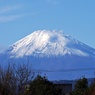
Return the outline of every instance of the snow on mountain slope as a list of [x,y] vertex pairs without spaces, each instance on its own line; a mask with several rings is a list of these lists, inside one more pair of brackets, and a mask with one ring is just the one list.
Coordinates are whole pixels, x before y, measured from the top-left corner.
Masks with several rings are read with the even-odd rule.
[[8,52],[13,55],[15,54],[15,57],[18,57],[16,58],[20,57],[32,55],[39,56],[50,56],[55,55],[55,56],[68,54],[70,55],[72,54],[82,56],[89,56],[89,52],[92,56],[95,56],[95,52],[92,52],[95,50],[91,48],[76,40],[72,38],[71,37],[57,31],[52,31],[42,30],[38,30],[40,31],[35,31],[35,32],[22,39],[15,43],[11,46],[12,50],[11,52]]
[[[60,31],[59,31],[39,30],[34,32],[22,39],[18,41],[12,45],[4,52],[0,55],[0,59],[1,61],[17,63],[32,63],[32,67],[35,71],[39,72],[43,75],[47,74],[46,75],[49,79],[53,80],[74,79],[79,78],[82,76],[90,77],[94,77],[94,69],[92,68],[95,68],[95,49],[92,48],[86,45],[81,42],[76,40]],[[70,72],[65,72],[68,71]],[[77,71],[78,70],[80,71]]]

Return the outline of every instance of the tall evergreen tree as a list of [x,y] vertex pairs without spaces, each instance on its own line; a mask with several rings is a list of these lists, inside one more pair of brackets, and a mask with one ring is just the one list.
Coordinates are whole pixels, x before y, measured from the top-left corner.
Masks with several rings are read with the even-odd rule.
[[88,87],[88,82],[86,78],[81,78],[83,79],[80,79],[76,82],[74,92],[73,90],[72,95],[84,95],[84,94]]

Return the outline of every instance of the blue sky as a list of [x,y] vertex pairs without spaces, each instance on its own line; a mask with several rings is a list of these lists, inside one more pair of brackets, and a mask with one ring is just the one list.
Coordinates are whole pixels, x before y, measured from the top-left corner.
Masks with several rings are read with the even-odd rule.
[[36,30],[41,30],[45,29],[50,30],[63,30],[65,34],[67,34],[92,47],[95,48],[95,0],[0,0],[0,46],[8,46],[12,44],[22,38],[26,36]]

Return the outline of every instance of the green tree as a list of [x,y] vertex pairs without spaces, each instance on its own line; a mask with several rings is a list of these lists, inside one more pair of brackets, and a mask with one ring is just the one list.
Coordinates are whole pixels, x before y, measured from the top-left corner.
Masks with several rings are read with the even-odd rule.
[[83,79],[80,79],[76,82],[74,92],[73,90],[72,95],[84,95],[84,94],[88,87],[88,82],[86,78],[81,78]]
[[[47,80],[46,77],[41,77],[39,74],[30,84],[29,91],[31,95],[57,95],[61,95],[59,91],[57,94],[57,91],[53,83]],[[58,94],[58,93],[59,93],[60,94]]]

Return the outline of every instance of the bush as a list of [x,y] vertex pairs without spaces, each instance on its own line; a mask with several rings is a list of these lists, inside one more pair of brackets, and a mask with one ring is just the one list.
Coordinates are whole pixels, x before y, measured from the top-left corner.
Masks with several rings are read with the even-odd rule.
[[54,84],[46,79],[46,77],[42,77],[39,75],[30,83],[30,87],[29,90],[31,95],[61,95],[61,90],[60,92],[55,88]]

